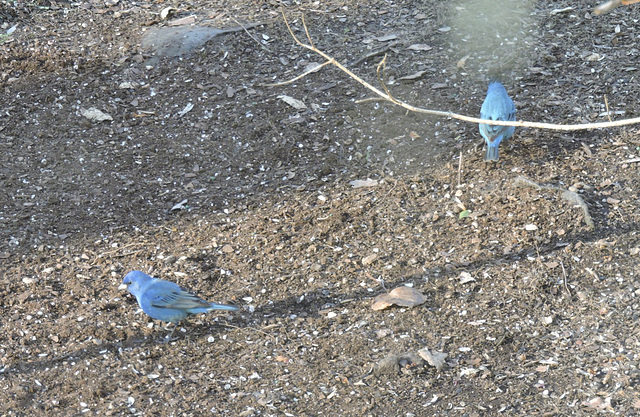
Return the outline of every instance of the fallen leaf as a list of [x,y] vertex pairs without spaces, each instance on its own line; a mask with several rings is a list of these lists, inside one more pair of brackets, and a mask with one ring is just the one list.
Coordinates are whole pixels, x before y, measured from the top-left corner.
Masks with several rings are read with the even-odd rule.
[[426,44],[414,44],[410,46],[406,49],[417,51],[428,51],[432,49],[433,48]]
[[479,372],[479,369],[473,368],[463,368],[460,372],[460,377],[467,376],[473,377],[474,376]]
[[393,305],[397,305],[411,308],[422,304],[427,301],[426,297],[416,289],[403,286],[394,289],[389,293],[381,294],[377,296],[372,306],[372,310],[381,310]]
[[178,203],[173,206],[170,211],[182,210],[186,208],[186,203],[189,201],[186,199]]
[[390,34],[390,35],[381,36],[376,38],[375,39],[380,42],[385,42],[391,40],[397,39],[398,37],[398,36],[394,34]]
[[170,26],[181,26],[194,24],[196,20],[196,16],[192,15],[191,16],[187,16],[179,19],[174,20],[170,22],[169,23]]
[[91,120],[96,121],[111,121],[114,119],[110,115],[99,110],[93,107],[92,107],[88,109],[81,109],[80,114],[81,112],[81,115]]
[[457,63],[457,67],[460,69],[464,69],[467,60],[470,56],[469,54],[461,58]]
[[612,410],[611,401],[610,396],[603,400],[601,397],[596,397],[592,399],[582,402],[581,405],[589,408],[601,411],[608,410]]
[[470,273],[464,271],[462,272],[461,273],[459,278],[460,280],[460,284],[464,284],[470,282],[476,281],[475,278],[472,277]]
[[188,103],[182,110],[177,113],[178,116],[181,117],[188,113],[190,111],[194,108],[194,105],[192,103]]
[[409,75],[398,78],[398,80],[413,80],[421,78],[427,71],[425,70],[421,71],[419,71]]
[[379,185],[377,180],[368,179],[366,180],[354,180],[349,182],[349,186],[350,185],[354,188],[370,187]]
[[423,348],[418,351],[418,355],[424,359],[425,361],[438,370],[441,370],[445,363],[445,360],[449,354],[435,351],[431,353],[428,348]]
[[296,109],[301,110],[301,109],[305,109],[308,107],[300,100],[298,100],[292,97],[284,95],[282,95],[278,96],[278,98]]
[[362,260],[361,261],[363,266],[367,266],[374,262],[377,258],[377,254],[372,254],[362,258]]

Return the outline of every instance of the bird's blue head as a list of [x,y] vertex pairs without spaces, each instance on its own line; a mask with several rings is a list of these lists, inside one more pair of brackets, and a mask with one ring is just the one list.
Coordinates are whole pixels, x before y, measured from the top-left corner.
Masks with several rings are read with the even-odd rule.
[[132,294],[136,296],[141,293],[142,289],[146,283],[153,279],[153,278],[146,274],[140,271],[131,271],[123,278],[122,285]]

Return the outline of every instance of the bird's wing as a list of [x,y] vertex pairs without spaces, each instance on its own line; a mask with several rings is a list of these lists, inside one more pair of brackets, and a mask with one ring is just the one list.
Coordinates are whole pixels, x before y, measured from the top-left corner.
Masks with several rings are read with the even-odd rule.
[[210,307],[211,303],[208,302],[180,287],[176,285],[175,287],[169,288],[156,288],[150,289],[151,305],[158,308],[166,308],[184,310],[196,308]]
[[[481,132],[484,137],[488,138],[489,141],[492,141],[501,135],[506,135],[511,127],[507,126],[480,124],[479,127]],[[484,119],[506,121],[516,121],[516,113],[514,108],[511,112],[506,114],[505,116],[493,117],[491,115],[483,114],[481,112],[481,118]]]

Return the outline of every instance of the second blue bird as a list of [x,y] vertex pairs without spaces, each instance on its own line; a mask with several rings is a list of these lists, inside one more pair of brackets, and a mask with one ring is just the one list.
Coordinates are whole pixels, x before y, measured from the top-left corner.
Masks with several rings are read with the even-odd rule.
[[[497,81],[493,81],[489,85],[486,97],[482,105],[480,115],[482,119],[506,121],[516,121],[516,110],[514,104],[503,85]],[[499,158],[499,145],[502,141],[511,138],[516,128],[512,126],[498,126],[494,125],[480,124],[479,129],[487,145],[487,149],[484,161],[497,161]]]
[[[125,276],[122,282],[130,293],[135,296],[140,307],[146,314],[155,319],[177,324],[189,316],[200,313],[205,313],[214,310],[227,310],[234,311],[239,309],[235,306],[209,302],[189,292],[175,283],[154,278],[140,271],[132,271]],[[174,328],[168,338],[173,334]]]

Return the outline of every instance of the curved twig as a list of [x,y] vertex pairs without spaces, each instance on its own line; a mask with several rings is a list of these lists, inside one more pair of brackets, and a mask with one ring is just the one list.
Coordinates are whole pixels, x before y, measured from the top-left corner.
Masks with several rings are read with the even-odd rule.
[[[528,127],[534,128],[567,131],[608,128],[636,124],[640,123],[640,117],[636,118],[605,122],[576,124],[572,125],[521,121],[507,121],[489,120],[472,117],[459,114],[448,111],[443,111],[420,108],[404,102],[393,97],[385,86],[386,93],[373,86],[355,74],[328,54],[316,48],[311,40],[306,24],[304,20],[304,14],[302,20],[305,32],[311,44],[306,44],[300,41],[295,35],[283,11],[283,19],[292,37],[297,44],[323,57],[327,61],[320,66],[332,64],[371,91],[386,101],[393,103],[407,110],[420,113],[456,119],[477,124],[487,124],[505,126]],[[317,67],[310,71],[289,81],[282,82],[277,84],[268,84],[268,86],[284,85],[299,79],[305,75],[316,70],[321,67]]]

